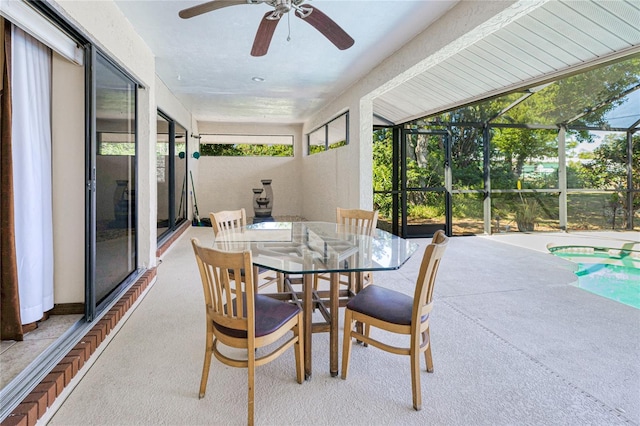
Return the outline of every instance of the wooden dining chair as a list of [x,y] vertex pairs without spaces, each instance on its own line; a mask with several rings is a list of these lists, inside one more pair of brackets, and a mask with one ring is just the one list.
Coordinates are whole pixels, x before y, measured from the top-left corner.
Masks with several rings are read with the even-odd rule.
[[[197,238],[191,239],[203,286],[206,311],[206,348],[199,393],[199,398],[204,398],[206,389],[212,354],[221,362],[231,367],[248,368],[248,425],[254,425],[254,394],[255,368],[276,359],[290,347],[294,347],[296,367],[296,376],[298,383],[304,382],[303,335],[303,316],[300,306],[255,293],[253,284],[252,261],[251,251],[233,252],[225,252],[201,246]],[[243,349],[241,358],[233,358],[219,350],[219,344],[234,348]],[[274,343],[284,338],[290,331],[294,334],[275,348],[270,348],[268,353],[257,356],[256,350]],[[241,276],[245,279],[239,280],[233,279]],[[240,272],[241,268],[245,271],[244,276]]]
[[[247,223],[246,216],[246,210],[242,208],[237,210],[228,210],[216,212],[210,212],[210,218],[215,236],[221,231],[232,230],[244,227]],[[261,289],[275,283],[279,292],[283,291],[284,283],[284,275],[266,268],[254,266],[254,277],[256,280],[255,284],[257,290]]]
[[[413,297],[376,285],[367,286],[348,302],[345,310],[342,364],[341,379],[346,379],[348,370],[353,338],[391,353],[410,356],[413,402],[414,410],[420,410],[422,402],[420,380],[420,354],[424,353],[427,373],[433,371],[429,324],[430,314],[433,307],[433,290],[439,265],[449,240],[441,229],[435,233],[431,242],[425,249]],[[375,327],[386,331],[410,336],[410,347],[399,347],[390,345],[370,337],[370,327]],[[353,325],[357,322],[364,324],[364,333],[359,332]]]
[[[355,232],[372,235],[375,230],[377,225],[378,211],[373,209],[373,211],[358,209],[345,209],[338,207],[336,211],[336,223],[349,228]],[[354,295],[359,289],[355,288],[355,273],[341,273],[339,281],[340,285],[347,286]],[[359,277],[363,287],[373,282],[373,276],[371,272],[361,272]],[[314,277],[314,287],[317,291],[320,280],[330,280],[330,274],[319,274]]]

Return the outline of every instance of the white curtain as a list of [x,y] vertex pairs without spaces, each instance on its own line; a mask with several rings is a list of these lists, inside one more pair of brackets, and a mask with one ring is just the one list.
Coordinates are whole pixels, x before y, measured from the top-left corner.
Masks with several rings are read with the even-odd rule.
[[51,136],[51,49],[13,25],[12,44],[12,89],[13,97],[12,124],[15,228],[19,291],[22,324],[26,324],[42,319],[43,313],[53,308],[53,254]]

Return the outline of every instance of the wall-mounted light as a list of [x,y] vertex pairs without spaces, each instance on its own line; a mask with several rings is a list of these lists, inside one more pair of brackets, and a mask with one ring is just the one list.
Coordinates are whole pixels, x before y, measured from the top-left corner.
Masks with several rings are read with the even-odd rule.
[[[192,153],[192,157],[197,160],[198,159],[200,158],[200,153],[196,151]],[[195,139],[200,140],[202,137],[200,135],[196,135],[192,134],[190,136]]]
[[[192,157],[197,160],[198,159],[200,158],[200,153],[196,151],[197,152],[192,153]],[[186,156],[185,152],[180,152],[178,155],[180,159],[184,159]]]

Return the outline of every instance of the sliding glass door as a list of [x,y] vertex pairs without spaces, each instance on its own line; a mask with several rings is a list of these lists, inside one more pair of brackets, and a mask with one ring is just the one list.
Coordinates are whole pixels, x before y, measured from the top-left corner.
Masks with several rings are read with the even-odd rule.
[[174,222],[176,227],[186,221],[187,217],[187,164],[187,132],[185,128],[179,124],[175,122],[175,147],[173,155],[174,161],[174,177],[173,181],[174,189],[174,193],[173,202],[175,215]]
[[186,129],[161,112],[158,112],[157,123],[156,166],[157,190],[157,233],[159,241],[163,240],[182,223],[186,220],[187,193],[186,182],[186,139],[187,135]]
[[159,240],[170,230],[170,202],[170,185],[171,181],[170,176],[170,134],[173,140],[173,124],[162,114],[158,112],[157,121],[156,163],[157,197],[157,234]]
[[90,107],[93,111],[90,128],[92,144],[88,154],[89,169],[88,190],[90,202],[88,208],[90,220],[88,224],[89,248],[87,253],[90,264],[88,268],[86,314],[89,321],[96,314],[96,307],[118,288],[137,269],[136,256],[136,93],[137,86],[135,82],[94,49],[92,53],[94,66],[90,74],[92,85],[90,97]]

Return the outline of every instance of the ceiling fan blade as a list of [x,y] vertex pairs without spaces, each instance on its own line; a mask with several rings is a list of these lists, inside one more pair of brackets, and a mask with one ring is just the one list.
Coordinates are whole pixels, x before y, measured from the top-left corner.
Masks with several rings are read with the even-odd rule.
[[184,19],[190,18],[215,10],[230,6],[238,5],[243,4],[247,4],[247,0],[212,0],[180,11],[179,16]]
[[339,49],[344,50],[349,48],[354,44],[354,40],[337,24],[330,18],[318,9],[308,4],[304,6],[306,10],[311,10],[311,12],[303,15],[299,10],[295,12],[297,16],[307,22],[314,27],[321,33]]
[[264,56],[267,52],[276,27],[280,21],[280,19],[266,19],[274,14],[272,11],[266,13],[261,21],[256,34],[251,52],[251,56]]

